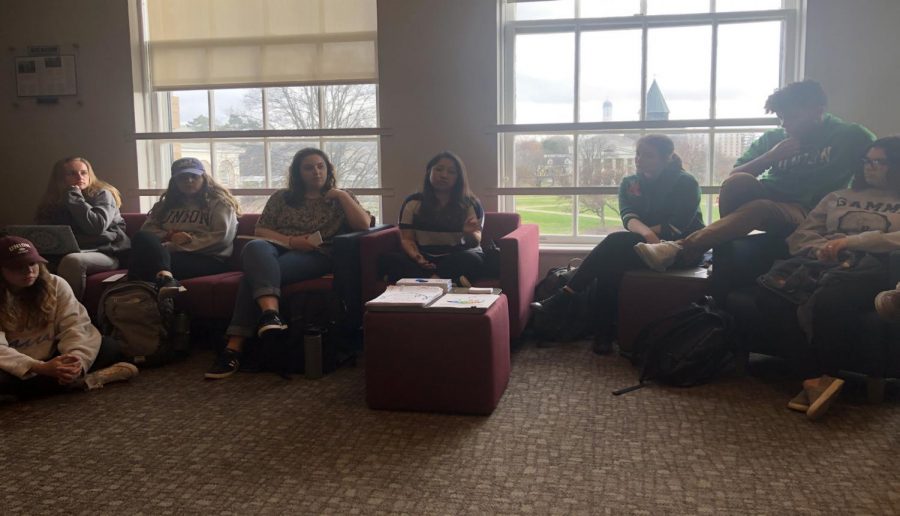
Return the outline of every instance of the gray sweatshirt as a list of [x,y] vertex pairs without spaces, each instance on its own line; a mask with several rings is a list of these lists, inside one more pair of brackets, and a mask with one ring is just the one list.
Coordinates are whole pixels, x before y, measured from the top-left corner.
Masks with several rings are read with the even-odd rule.
[[86,249],[97,249],[103,252],[111,252],[124,250],[130,248],[130,241],[125,232],[125,223],[115,202],[113,195],[108,190],[100,190],[94,197],[86,198],[80,189],[73,187],[66,194],[64,201],[65,210],[60,212],[61,220],[55,221],[57,223],[70,225],[81,248]]
[[811,257],[830,240],[847,237],[848,242],[847,249],[876,253],[884,253],[900,249],[900,195],[892,191],[873,188],[868,188],[858,191],[849,189],[833,192],[825,196],[809,214],[803,223],[787,239],[791,255],[806,255]]
[[[224,259],[231,256],[238,225],[236,214],[232,206],[225,202],[214,200],[205,209],[198,203],[191,202],[185,205],[171,209],[159,221],[152,215],[156,211],[162,209],[162,204],[157,201],[141,229],[159,236],[170,251],[177,252],[194,252]],[[186,244],[180,245],[170,241],[165,241],[169,235],[176,232],[186,232],[192,236],[192,240]]]
[[49,275],[49,294],[52,300],[53,311],[52,320],[44,327],[18,331],[0,327],[0,369],[20,378],[26,378],[36,375],[29,372],[30,368],[41,361],[48,360],[58,353],[63,354],[68,353],[79,358],[84,372],[88,371],[96,358],[101,342],[101,335],[91,323],[90,318],[83,305],[77,301],[68,283],[58,276]]

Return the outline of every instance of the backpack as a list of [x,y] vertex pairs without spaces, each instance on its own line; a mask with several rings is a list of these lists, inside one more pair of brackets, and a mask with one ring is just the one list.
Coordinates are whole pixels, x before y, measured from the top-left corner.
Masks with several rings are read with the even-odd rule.
[[[599,294],[595,280],[588,288],[583,291],[572,294],[572,309],[561,316],[542,312],[534,311],[530,323],[531,332],[535,338],[542,342],[569,342],[589,337],[594,331],[594,322],[596,318],[596,296]],[[566,266],[552,268],[536,287],[534,299],[539,300],[549,297],[566,285],[575,273],[577,269],[576,261],[581,259],[574,259]],[[544,346],[539,342],[539,348]]]
[[730,315],[716,307],[712,297],[707,296],[698,302],[691,303],[689,307],[652,322],[639,333],[629,354],[633,364],[640,368],[639,384],[612,392],[617,395],[644,387],[650,381],[674,386],[687,387],[707,383],[734,360],[731,337],[732,319]]
[[156,286],[152,283],[141,281],[125,281],[114,285],[106,290],[101,297],[98,310],[98,319],[101,332],[113,338],[121,343],[121,349],[126,358],[135,363],[150,366],[160,365],[171,361],[181,352],[185,352],[188,344],[184,339],[179,338],[183,333],[176,331],[176,316],[173,297],[159,299]]

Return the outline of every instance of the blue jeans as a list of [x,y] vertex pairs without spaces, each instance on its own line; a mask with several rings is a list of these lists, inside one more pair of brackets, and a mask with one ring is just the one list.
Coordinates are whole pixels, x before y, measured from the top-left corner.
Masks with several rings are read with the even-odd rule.
[[250,241],[244,248],[241,255],[243,275],[237,294],[233,316],[226,333],[228,336],[255,337],[257,324],[261,311],[256,301],[259,297],[266,296],[280,297],[281,285],[320,277],[333,269],[332,258],[317,251],[305,252],[283,249],[263,240]]

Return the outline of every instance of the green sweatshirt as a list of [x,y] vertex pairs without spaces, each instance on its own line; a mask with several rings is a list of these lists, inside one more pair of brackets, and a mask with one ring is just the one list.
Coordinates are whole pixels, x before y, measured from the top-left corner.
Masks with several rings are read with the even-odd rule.
[[[822,125],[806,138],[799,153],[788,159],[777,163],[759,175],[759,181],[781,201],[801,203],[806,209],[812,209],[828,193],[845,188],[859,166],[866,148],[875,138],[874,134],[861,125],[848,123],[831,114],[825,114]],[[788,136],[782,127],[768,131],[751,144],[750,148],[737,160],[735,166],[740,166],[762,155]]]
[[659,225],[663,227],[659,238],[666,240],[673,240],[685,237],[704,226],[700,209],[700,188],[695,178],[683,170],[666,169],[656,180],[648,180],[639,174],[625,177],[619,188],[619,210],[623,225],[627,229],[628,221],[636,218],[649,227]]

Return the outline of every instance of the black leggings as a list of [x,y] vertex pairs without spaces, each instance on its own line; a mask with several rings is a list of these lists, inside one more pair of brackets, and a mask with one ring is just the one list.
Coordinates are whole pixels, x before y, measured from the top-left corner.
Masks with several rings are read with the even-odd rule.
[[129,278],[151,282],[155,281],[158,272],[163,270],[170,271],[175,278],[186,279],[207,275],[218,274],[231,270],[224,261],[209,255],[189,252],[171,252],[163,246],[161,239],[153,233],[140,230],[132,239],[131,260],[129,270]]
[[473,282],[484,275],[484,254],[481,247],[455,252],[445,256],[437,257],[426,257],[438,266],[433,270],[423,268],[409,257],[406,253],[402,252],[387,253],[379,256],[378,265],[380,273],[387,276],[389,282],[393,283],[402,278],[429,277],[436,274],[438,277],[451,279],[458,283],[459,276],[464,276]]
[[[60,385],[56,379],[38,375],[24,380],[4,371],[0,371],[0,394],[24,397],[46,395],[69,390],[71,386]],[[88,372],[92,372],[109,366],[124,359],[121,350],[121,343],[107,336],[102,336],[101,343],[97,356]]]

